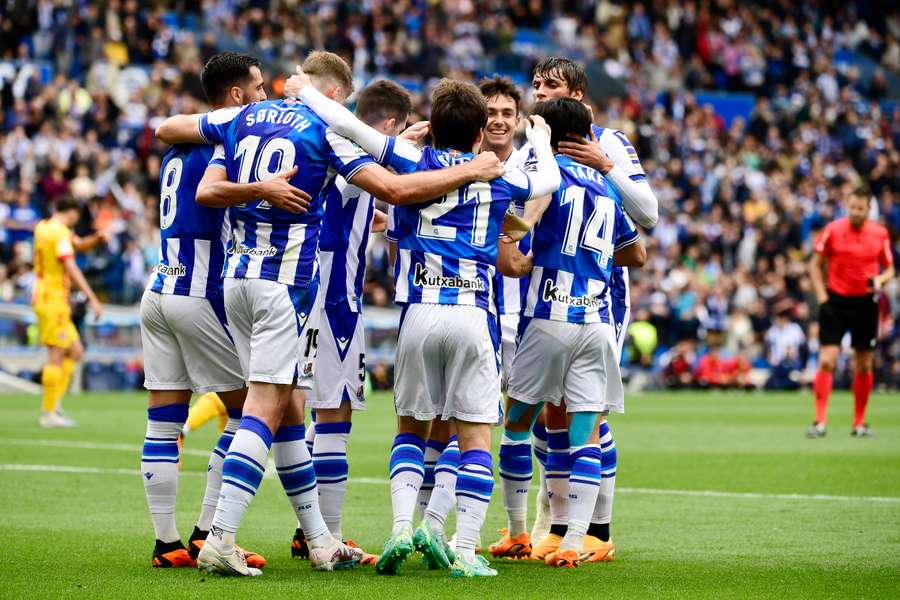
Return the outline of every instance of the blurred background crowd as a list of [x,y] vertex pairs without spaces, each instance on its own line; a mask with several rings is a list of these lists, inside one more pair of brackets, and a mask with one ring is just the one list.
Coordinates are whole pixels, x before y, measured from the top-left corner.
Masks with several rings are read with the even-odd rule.
[[[660,223],[645,237],[650,257],[646,267],[632,276],[632,320],[627,366],[631,376],[671,386],[797,387],[808,382],[818,347],[814,300],[806,268],[816,233],[827,221],[841,215],[848,189],[864,181],[873,193],[873,217],[889,228],[897,257],[900,234],[900,7],[886,2],[679,0],[631,3],[602,0],[376,0],[354,1],[252,0],[157,1],[117,0],[0,0],[0,302],[27,303],[34,278],[31,267],[31,230],[63,193],[79,198],[84,206],[78,234],[102,229],[112,236],[109,245],[78,260],[103,300],[118,304],[136,304],[157,256],[158,172],[163,147],[152,136],[158,121],[171,114],[206,110],[199,74],[205,60],[220,50],[246,51],[263,58],[270,94],[279,95],[284,75],[311,49],[341,53],[352,66],[359,86],[378,75],[396,79],[413,92],[420,118],[427,117],[429,88],[441,75],[470,80],[498,72],[528,88],[531,68],[539,58],[559,53],[585,62],[591,81],[589,96],[597,123],[623,130],[635,146],[660,203]],[[900,385],[900,292],[896,281],[882,296],[882,331],[876,358],[876,385]],[[366,293],[369,304],[390,306],[391,286],[386,248],[380,236],[374,236]]]

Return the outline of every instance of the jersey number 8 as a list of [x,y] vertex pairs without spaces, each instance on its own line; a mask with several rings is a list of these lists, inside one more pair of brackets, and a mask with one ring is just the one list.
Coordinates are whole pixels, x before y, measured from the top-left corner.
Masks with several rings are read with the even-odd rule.
[[177,192],[183,170],[183,162],[181,158],[174,158],[167,163],[163,172],[161,185],[160,198],[160,229],[166,229],[174,223],[177,212]]

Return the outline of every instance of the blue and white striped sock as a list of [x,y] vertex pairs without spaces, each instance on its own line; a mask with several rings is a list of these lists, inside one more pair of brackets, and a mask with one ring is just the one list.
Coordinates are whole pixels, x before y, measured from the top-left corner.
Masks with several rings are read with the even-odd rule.
[[240,423],[242,409],[237,409],[227,409],[228,417],[225,427],[210,455],[207,473],[207,484],[201,508],[201,512],[197,522],[197,527],[202,531],[209,531],[221,490],[223,465],[225,458]]
[[474,560],[475,548],[480,538],[480,531],[485,519],[494,484],[492,458],[488,450],[474,449],[461,453],[456,485],[456,494],[458,511],[457,520],[457,534],[456,550],[468,561]]
[[424,455],[424,478],[418,496],[417,505],[420,518],[424,518],[425,513],[434,487],[435,477],[435,468],[438,460],[441,454],[446,447],[448,443],[436,440],[429,439],[426,444]]
[[600,427],[601,468],[602,472],[602,478],[596,504],[591,522],[594,523],[607,525],[611,523],[617,464],[617,453],[614,439],[608,424],[605,422]]
[[331,536],[320,511],[315,470],[312,459],[306,445],[304,424],[290,426],[283,426],[279,428],[273,441],[273,453],[276,469],[285,492],[301,527],[311,547],[317,547],[331,541]]
[[324,521],[334,537],[343,540],[341,530],[342,514],[348,479],[347,443],[352,426],[351,422],[317,423],[312,456],[318,488],[319,504]]
[[212,535],[221,539],[220,546],[227,553],[234,545],[234,533],[238,530],[245,512],[255,495],[264,475],[269,449],[272,443],[272,433],[264,422],[254,416],[244,415],[241,420],[224,460],[221,491],[217,507],[210,529]]
[[529,432],[516,432],[505,430],[502,438],[499,453],[499,469],[503,493],[503,501],[508,519],[508,533],[512,538],[526,531],[528,500],[528,493],[532,476],[532,463],[530,437]]
[[425,517],[434,530],[440,532],[444,530],[444,524],[450,513],[456,505],[456,483],[460,460],[460,454],[456,436],[452,436],[437,461],[434,474],[435,484],[425,512]]
[[539,489],[536,498],[536,502],[539,506],[543,506],[545,510],[544,514],[549,514],[549,502],[546,475],[547,450],[548,436],[545,426],[541,423],[535,423],[532,432],[532,443],[534,455],[538,462],[539,480]]
[[569,512],[568,527],[561,547],[576,550],[580,552],[583,546],[583,538],[589,527],[596,503],[601,481],[601,450],[599,445],[587,445],[579,447],[573,447],[571,453],[571,471],[568,494],[569,504]]
[[550,507],[551,525],[565,526],[568,521],[568,482],[571,465],[570,459],[568,431],[563,430],[547,430],[548,436],[548,449],[546,471],[546,482]]
[[311,409],[311,421],[310,425],[306,428],[305,437],[305,442],[307,446],[308,451],[312,456],[313,452],[313,449],[316,432],[316,411]]
[[406,528],[411,528],[419,490],[424,478],[424,458],[425,440],[415,434],[401,433],[396,435],[391,451],[390,460],[391,499],[392,503],[393,518],[392,535],[396,535]]
[[189,408],[187,404],[172,404],[148,409],[147,429],[142,451],[141,469],[147,502],[155,530],[155,538],[163,542],[173,542],[180,539],[174,517],[178,480],[178,467],[179,457],[178,438],[187,419]]

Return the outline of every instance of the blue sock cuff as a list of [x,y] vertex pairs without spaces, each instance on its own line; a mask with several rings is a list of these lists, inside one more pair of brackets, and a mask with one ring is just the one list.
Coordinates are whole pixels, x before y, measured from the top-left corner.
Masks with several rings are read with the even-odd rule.
[[352,424],[351,422],[336,422],[332,423],[315,423],[315,431],[317,435],[322,434],[349,434],[351,430]]
[[152,408],[148,408],[147,414],[149,420],[161,422],[184,423],[187,419],[189,412],[189,404],[176,403]]
[[555,450],[566,450],[569,446],[569,435],[567,430],[560,431],[548,432],[548,449],[552,451]]
[[473,449],[462,453],[460,457],[460,465],[471,464],[476,464],[484,467],[488,469],[493,473],[493,467],[491,454],[487,451],[478,449]]
[[311,409],[311,420],[314,424],[316,421],[316,411],[315,409]]
[[505,429],[503,433],[504,436],[513,441],[526,441],[530,439],[530,432],[526,431],[510,431]]
[[449,438],[448,443],[448,444],[457,442],[457,435],[453,435]]
[[571,461],[573,462],[581,458],[592,458],[602,463],[602,453],[599,447],[595,446],[589,446],[587,447],[581,448],[571,454]]
[[433,449],[440,453],[445,449],[449,442],[444,442],[437,440],[429,439],[426,443],[426,447]]
[[532,433],[534,437],[538,439],[546,442],[548,439],[548,434],[545,426],[540,423],[536,423],[532,429]]
[[273,442],[277,443],[297,441],[305,441],[305,424],[298,424],[300,425],[286,426],[280,426],[274,437]]
[[240,419],[242,416],[242,408],[227,408],[227,413],[228,417],[232,419]]
[[402,444],[408,444],[417,446],[423,453],[427,442],[422,438],[414,434],[403,433],[396,436],[393,443],[392,448]]
[[599,435],[601,438],[610,433],[610,428],[607,422],[605,420],[600,426],[599,431]]
[[259,436],[263,441],[268,449],[270,448],[273,440],[272,432],[266,424],[261,420],[251,415],[246,415],[241,418],[239,429],[248,430],[253,432]]

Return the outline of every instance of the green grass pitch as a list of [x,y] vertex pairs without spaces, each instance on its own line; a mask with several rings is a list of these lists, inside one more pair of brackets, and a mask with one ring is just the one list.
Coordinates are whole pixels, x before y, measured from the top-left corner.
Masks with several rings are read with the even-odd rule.
[[[41,430],[37,424],[38,399],[24,396],[0,396],[0,598],[156,598],[197,597],[392,598],[597,598],[900,597],[900,394],[874,394],[869,416],[879,436],[870,440],[849,437],[852,399],[844,392],[832,398],[830,433],[825,439],[809,440],[802,435],[810,420],[812,402],[808,394],[731,394],[655,393],[628,397],[628,413],[612,418],[619,460],[613,531],[619,554],[616,562],[557,572],[532,561],[493,561],[500,577],[468,581],[452,580],[447,573],[427,571],[413,558],[396,577],[379,577],[368,567],[333,574],[312,572],[306,562],[291,560],[288,549],[295,521],[277,479],[266,478],[244,522],[238,542],[268,557],[264,576],[250,581],[204,576],[192,570],[154,570],[149,567],[153,537],[138,469],[145,422],[145,397],[141,394],[91,394],[67,399],[67,410],[81,425],[73,430]],[[385,478],[394,421],[390,396],[375,394],[366,413],[357,415],[350,442],[350,483],[346,502],[344,532],[367,549],[378,552],[390,527],[390,500]],[[206,457],[216,435],[210,424],[186,439],[177,518],[184,537],[190,533],[204,488]],[[485,547],[504,523],[499,484],[482,535]]]

